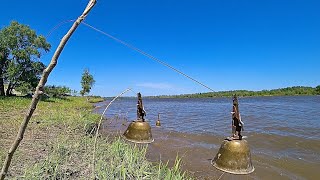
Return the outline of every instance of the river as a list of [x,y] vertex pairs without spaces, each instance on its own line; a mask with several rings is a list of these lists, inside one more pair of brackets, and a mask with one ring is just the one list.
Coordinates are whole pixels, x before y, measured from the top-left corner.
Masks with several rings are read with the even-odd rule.
[[[320,179],[319,171],[320,167],[320,96],[273,96],[268,97],[239,97],[239,108],[244,125],[244,130],[242,134],[246,136],[250,147],[252,159],[255,171],[248,175],[233,175],[216,170],[210,163],[211,159],[215,156],[224,138],[231,135],[231,122],[232,98],[210,98],[188,99],[168,98],[164,99],[152,98],[144,98],[143,102],[147,114],[146,118],[152,127],[152,133],[155,141],[149,145],[148,157],[151,161],[168,160],[172,163],[177,155],[182,158],[183,163],[182,168],[190,172],[199,179],[252,179]],[[108,110],[106,116],[108,120],[104,122],[103,133],[122,133],[131,121],[136,119],[136,106],[137,100],[133,98],[120,98],[113,103]],[[102,113],[109,100],[97,104],[96,112]],[[162,127],[154,127],[159,112]]]

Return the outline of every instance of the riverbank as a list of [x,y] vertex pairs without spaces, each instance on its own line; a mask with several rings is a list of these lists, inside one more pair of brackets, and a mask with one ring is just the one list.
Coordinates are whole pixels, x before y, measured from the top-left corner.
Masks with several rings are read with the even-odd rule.
[[[20,146],[14,155],[8,177],[10,179],[90,179],[92,176],[92,157],[94,139],[91,134],[95,124],[99,121],[100,115],[92,113],[93,104],[87,102],[86,98],[76,97],[67,97],[62,99],[56,98],[51,98],[40,102],[29,124],[23,140]],[[98,144],[96,152],[96,175],[98,179],[163,179],[167,178],[172,179],[187,179],[186,175],[179,170],[179,162],[172,168],[168,168],[166,164],[149,162],[146,157],[147,146],[137,146],[124,142],[121,138],[101,137],[98,140]],[[0,98],[0,164],[2,165],[6,154],[18,130],[24,114],[28,107],[31,99],[15,97]]]

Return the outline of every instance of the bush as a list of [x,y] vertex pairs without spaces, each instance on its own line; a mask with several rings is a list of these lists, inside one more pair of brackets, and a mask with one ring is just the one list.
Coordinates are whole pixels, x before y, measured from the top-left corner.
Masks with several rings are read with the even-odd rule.
[[47,94],[52,97],[59,97],[66,96],[70,96],[72,91],[71,90],[69,87],[64,86],[60,86],[48,85],[50,86],[45,86],[44,91]]

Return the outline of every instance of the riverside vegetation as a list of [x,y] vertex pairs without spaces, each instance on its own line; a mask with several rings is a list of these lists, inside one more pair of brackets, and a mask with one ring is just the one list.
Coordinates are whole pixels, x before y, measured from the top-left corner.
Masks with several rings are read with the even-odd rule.
[[253,91],[244,90],[224,91],[214,92],[200,93],[192,94],[172,95],[167,95],[155,96],[158,98],[201,98],[222,97],[232,97],[235,93],[239,96],[245,97],[256,96],[287,96],[316,95],[320,95],[320,85],[314,88],[313,87],[297,86],[269,90]]
[[[92,155],[94,139],[92,136],[97,123],[101,115],[92,113],[93,105],[83,97],[66,97],[62,98],[51,98],[40,101],[28,127],[24,138],[21,145],[15,154],[7,178],[12,179],[88,179],[92,178]],[[146,158],[146,154],[147,146],[139,146],[125,142],[121,138],[113,137],[99,137],[96,152],[96,168],[95,172],[97,179],[190,179],[185,173],[180,171],[180,160],[176,159],[174,167],[169,168],[167,163],[151,163]],[[12,142],[15,137],[24,114],[30,102],[30,99],[19,97],[2,97],[0,100],[0,164],[3,164],[5,156]],[[95,97],[91,97],[91,102],[96,102],[102,100]]]

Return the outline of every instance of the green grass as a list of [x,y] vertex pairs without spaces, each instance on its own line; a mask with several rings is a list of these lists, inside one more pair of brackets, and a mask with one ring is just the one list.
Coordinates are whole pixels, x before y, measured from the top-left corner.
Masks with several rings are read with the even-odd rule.
[[[156,165],[151,163],[145,158],[147,146],[141,147],[129,144],[118,138],[113,141],[101,138],[99,141],[99,145],[96,154],[97,158],[96,163],[96,178],[99,179],[173,179],[188,179],[185,174],[180,172],[180,160],[177,160],[175,165],[173,168],[169,168],[166,164],[160,163]],[[82,138],[80,142],[72,144],[70,144],[68,140],[60,139],[59,143],[55,144],[51,152],[47,157],[47,158],[26,169],[24,175],[19,178],[32,179],[88,179],[90,176],[92,166],[90,165],[92,157],[92,148],[93,138]]]
[[88,101],[91,103],[96,103],[105,101],[104,100],[104,98],[100,97],[94,97],[90,96],[92,97],[88,97]]
[[[94,139],[90,134],[91,130],[95,127],[101,115],[91,113],[93,105],[87,102],[86,98],[74,97],[69,97],[65,99],[48,99],[44,101],[40,101],[33,117],[30,122],[21,145],[15,155],[10,168],[9,179],[88,179],[92,178],[92,156]],[[119,138],[113,138],[99,137],[96,153],[96,167],[95,174],[98,179],[190,179],[180,169],[180,159],[176,159],[176,164],[172,167],[168,167],[168,164],[160,162],[155,164],[148,161],[146,158],[147,145],[136,145],[127,143]],[[0,98],[0,164],[2,165],[6,152],[14,139],[24,115],[24,113],[28,108],[31,99],[12,97],[7,98]]]

